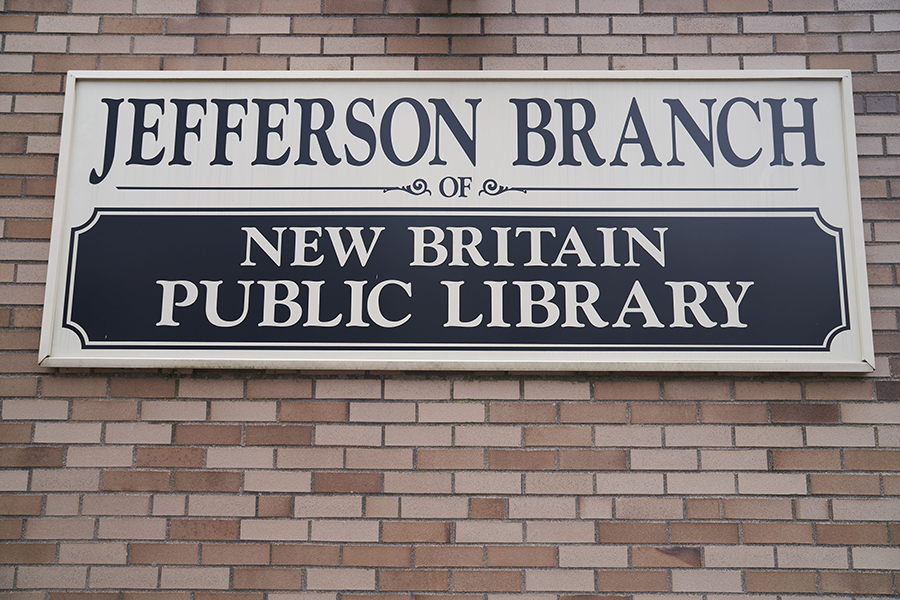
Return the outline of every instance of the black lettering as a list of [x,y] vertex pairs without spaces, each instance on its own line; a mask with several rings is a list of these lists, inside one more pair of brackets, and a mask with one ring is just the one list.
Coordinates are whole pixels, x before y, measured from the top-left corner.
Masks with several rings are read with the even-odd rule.
[[107,105],[108,110],[108,114],[103,163],[103,170],[101,174],[97,175],[96,169],[92,169],[89,175],[89,182],[94,185],[98,184],[103,181],[109,172],[114,160],[119,107],[124,99],[117,99],[105,98],[100,101]]
[[472,112],[471,126],[472,134],[470,138],[460,122],[450,108],[446,100],[433,98],[428,101],[435,106],[436,115],[435,130],[435,152],[434,157],[428,164],[447,165],[446,161],[442,160],[439,155],[440,141],[440,126],[441,120],[447,125],[457,142],[463,150],[473,166],[477,163],[475,154],[476,148],[476,108],[482,99],[468,99],[464,101],[471,106]]
[[[663,166],[657,158],[654,151],[638,105],[635,98],[633,97],[620,139],[615,158],[610,164],[612,166],[627,166],[627,163],[621,159],[621,150],[625,144],[636,144],[640,145],[644,156],[641,166]],[[629,123],[633,123],[635,132],[635,137],[626,137],[628,130]]]
[[[593,104],[585,99],[554,99],[562,108],[562,143],[563,157],[558,165],[580,166],[582,163],[574,158],[574,138],[578,136],[588,161],[594,166],[602,166],[606,160],[600,157],[594,146],[588,131],[594,126],[596,119],[596,113]],[[573,105],[580,105],[584,112],[584,125],[579,129],[574,129]]]
[[[334,109],[332,104],[329,100],[322,98],[314,99],[297,99],[293,101],[301,106],[300,147],[300,153],[295,165],[316,165],[317,163],[311,156],[311,138],[315,135],[324,161],[329,165],[334,166],[342,160],[335,155],[327,135],[327,129],[334,123]],[[314,104],[320,106],[323,111],[323,121],[321,126],[315,129],[312,128],[312,112]]]
[[164,99],[159,99],[130,99],[129,103],[135,106],[135,111],[132,144],[132,153],[130,159],[124,164],[154,165],[159,164],[163,158],[164,150],[163,148],[153,157],[148,159],[142,156],[142,150],[143,138],[146,133],[151,133],[158,142],[159,118],[151,126],[147,127],[145,121],[146,107],[151,104],[159,106],[161,110],[161,115],[164,110]]
[[671,113],[672,147],[672,158],[666,165],[673,166],[684,166],[684,162],[680,161],[677,156],[676,137],[676,118],[703,154],[710,166],[714,166],[713,127],[712,108],[716,101],[715,99],[700,99],[701,103],[707,106],[708,112],[708,134],[705,136],[679,99],[664,99],[663,102],[669,105]]
[[733,105],[739,102],[750,106],[759,122],[760,118],[759,107],[758,102],[752,102],[746,98],[740,97],[736,97],[726,102],[719,115],[717,123],[717,138],[720,150],[723,156],[729,164],[739,167],[746,167],[752,164],[758,159],[762,151],[761,147],[750,159],[744,159],[738,156],[734,151],[731,145],[728,133],[728,120],[730,111]]
[[[555,153],[556,143],[553,134],[545,128],[550,122],[552,114],[550,105],[546,100],[539,98],[529,99],[509,99],[517,108],[517,158],[513,163],[514,167],[519,165],[532,166],[543,166],[549,163]],[[533,161],[529,158],[528,145],[528,136],[533,133],[538,134],[544,142],[544,152],[540,159]],[[534,128],[528,125],[528,104],[536,104],[540,111],[540,121]]]
[[215,156],[210,165],[223,165],[228,166],[234,164],[226,157],[227,137],[230,134],[235,134],[240,141],[242,137],[242,119],[238,120],[237,124],[233,127],[228,127],[228,119],[230,106],[237,105],[242,107],[246,116],[248,109],[247,99],[211,99],[212,103],[216,105],[217,109],[217,121],[216,146]]
[[[430,129],[429,120],[426,110],[419,102],[412,98],[404,97],[396,100],[388,106],[382,118],[380,130],[382,148],[389,161],[399,166],[409,166],[416,163],[425,155],[430,139]],[[419,133],[419,139],[417,148],[411,160],[403,161],[397,156],[393,145],[392,134],[392,122],[394,113],[399,105],[404,103],[409,104],[416,111]]]
[[805,158],[801,165],[823,166],[825,163],[818,159],[816,154],[815,131],[813,116],[813,105],[818,98],[795,98],[794,101],[802,106],[802,125],[793,127],[785,126],[783,120],[782,106],[786,100],[766,98],[762,100],[770,106],[772,113],[772,120],[774,151],[774,157],[769,166],[792,166],[792,162],[786,158],[784,148],[784,133],[800,133],[804,135],[805,153]]
[[202,107],[204,116],[207,112],[207,103],[205,99],[170,99],[170,102],[176,106],[176,118],[174,148],[174,155],[168,165],[182,165],[187,166],[192,163],[186,159],[184,151],[185,147],[185,138],[188,133],[194,134],[199,142],[200,138],[200,118],[193,127],[187,127],[187,115],[189,106],[194,105]]
[[351,102],[347,109],[346,116],[346,122],[348,130],[353,136],[366,142],[369,148],[369,154],[362,160],[355,158],[350,151],[349,147],[345,144],[344,149],[345,155],[348,163],[353,166],[363,166],[369,163],[374,156],[376,149],[377,142],[375,132],[371,125],[357,119],[353,114],[354,107],[358,104],[362,104],[368,108],[372,116],[375,117],[374,103],[372,99],[357,98]]
[[281,119],[276,126],[272,127],[269,123],[269,116],[271,105],[276,104],[282,106],[287,114],[288,108],[288,100],[286,99],[254,99],[251,101],[259,107],[259,113],[257,143],[257,154],[255,159],[250,165],[282,165],[287,161],[291,149],[287,149],[277,158],[269,158],[267,150],[268,140],[270,133],[278,134],[279,140],[284,140],[283,132],[284,118]]

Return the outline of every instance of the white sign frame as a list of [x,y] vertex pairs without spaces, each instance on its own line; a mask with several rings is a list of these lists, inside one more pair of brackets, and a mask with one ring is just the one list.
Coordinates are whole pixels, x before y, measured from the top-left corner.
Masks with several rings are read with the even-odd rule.
[[[68,76],[39,359],[43,367],[160,367],[318,369],[515,370],[556,371],[826,372],[867,373],[874,369],[874,351],[870,321],[850,73],[846,71],[756,71],[682,72],[499,72],[237,73],[70,72]],[[435,84],[487,90],[493,83],[551,85],[567,91],[570,98],[579,95],[579,85],[628,83],[636,88],[649,83],[696,84],[712,89],[717,83],[812,84],[836,84],[838,89],[832,102],[840,116],[841,147],[833,150],[843,158],[837,180],[843,182],[841,228],[844,233],[842,262],[846,270],[846,308],[850,328],[838,334],[829,351],[744,352],[639,350],[595,351],[520,350],[512,353],[502,350],[454,349],[451,344],[439,349],[369,350],[362,344],[356,349],[328,350],[151,350],[78,348],[72,330],[62,328],[66,299],[70,245],[74,228],[85,225],[84,208],[76,216],[75,201],[96,209],[106,207],[101,193],[91,199],[92,189],[72,172],[84,144],[76,136],[76,88],[98,84],[127,85],[165,82],[205,84],[252,85],[287,83],[320,84],[326,91],[331,84],[378,84],[399,83],[411,87]],[[412,196],[391,204],[397,209],[413,213],[423,208],[423,200]],[[486,207],[504,211],[539,207],[510,204],[516,200],[491,198]],[[473,199],[460,208],[436,203],[434,210],[481,207]],[[253,197],[246,207],[272,208]],[[609,212],[628,210],[607,204],[595,208]],[[699,203],[690,207],[714,211],[715,205]],[[201,208],[213,210],[217,203],[202,201]],[[571,208],[590,210],[583,203]],[[829,220],[835,208],[827,208]],[[765,209],[765,203],[751,207]]]

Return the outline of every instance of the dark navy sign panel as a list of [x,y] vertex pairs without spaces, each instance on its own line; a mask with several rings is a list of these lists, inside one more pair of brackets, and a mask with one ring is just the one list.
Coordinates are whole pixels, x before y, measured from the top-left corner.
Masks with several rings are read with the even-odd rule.
[[78,334],[84,348],[424,349],[453,348],[528,350],[698,349],[719,351],[790,350],[827,350],[835,335],[849,327],[842,231],[825,224],[815,210],[664,211],[652,214],[635,211],[456,211],[262,210],[258,211],[98,209],[91,221],[72,231],[64,325]]

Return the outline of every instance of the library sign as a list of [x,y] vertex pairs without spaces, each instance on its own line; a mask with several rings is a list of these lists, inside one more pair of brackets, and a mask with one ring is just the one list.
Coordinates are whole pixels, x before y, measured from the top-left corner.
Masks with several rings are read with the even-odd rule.
[[79,73],[69,74],[41,347],[42,365],[313,368],[762,371],[870,371],[873,364],[849,72],[547,74]]

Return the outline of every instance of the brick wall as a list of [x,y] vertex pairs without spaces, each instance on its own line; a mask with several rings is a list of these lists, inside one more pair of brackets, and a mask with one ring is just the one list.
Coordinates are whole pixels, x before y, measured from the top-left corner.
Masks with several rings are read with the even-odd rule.
[[[900,259],[900,0],[84,0],[0,0],[0,374],[0,588],[17,600],[92,598],[134,600],[246,600],[372,600],[418,597],[503,600],[521,592],[537,600],[588,598],[691,599],[890,596],[900,591],[900,404],[897,264]],[[272,372],[42,369],[36,362],[65,73],[69,69],[376,69],[852,69],[877,362],[874,377],[631,374]]]

